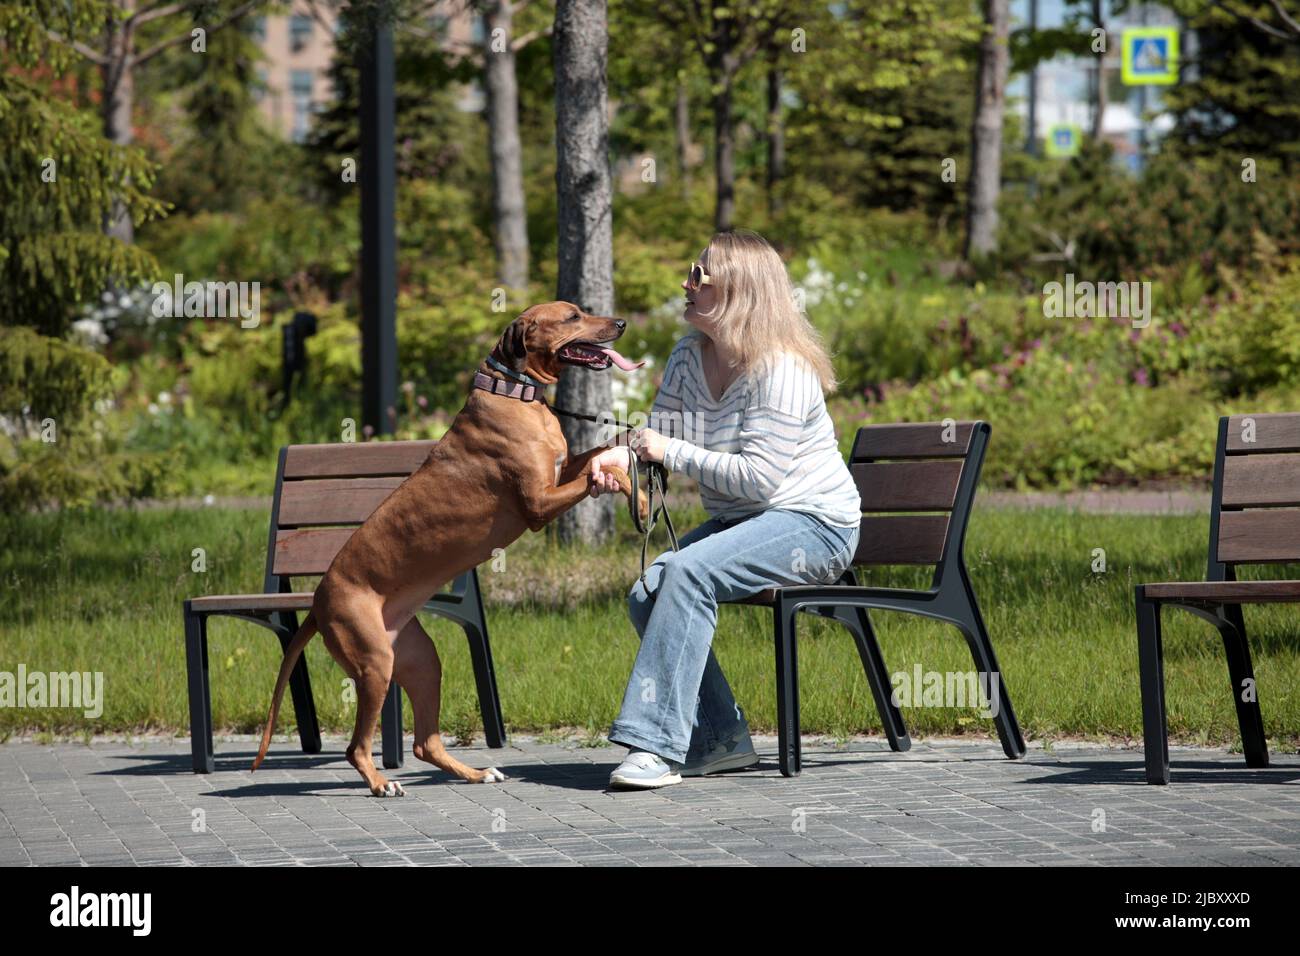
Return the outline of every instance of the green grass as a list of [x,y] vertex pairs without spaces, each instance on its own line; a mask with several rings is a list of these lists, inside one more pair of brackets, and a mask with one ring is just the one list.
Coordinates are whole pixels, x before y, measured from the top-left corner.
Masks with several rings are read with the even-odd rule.
[[[103,671],[106,697],[102,716],[94,721],[73,710],[0,708],[0,737],[19,732],[82,734],[112,731],[186,731],[187,709],[180,601],[194,595],[260,590],[266,536],[264,512],[207,510],[83,511],[0,518],[0,671]],[[1141,730],[1132,601],[1134,583],[1202,577],[1208,520],[1202,517],[1088,516],[1056,511],[999,511],[977,508],[968,539],[968,562],[1019,718],[1030,737],[1139,737]],[[505,571],[480,568],[507,726],[594,744],[616,713],[637,647],[623,600],[639,566],[636,540],[622,513],[620,541],[605,547],[562,548],[544,534],[527,535],[507,550]],[[1234,743],[1237,735],[1221,642],[1211,627],[1183,612],[1166,611],[1165,646],[1171,732],[1185,742]],[[881,730],[850,636],[836,625],[800,615],[801,716],[805,731],[838,737]],[[280,652],[271,632],[240,621],[215,618],[210,627],[214,719],[221,731],[258,731],[264,716]],[[1283,747],[1300,739],[1300,615],[1281,605],[1246,609],[1266,730]],[[714,648],[756,731],[774,727],[773,664],[768,611],[725,606]],[[957,631],[933,622],[880,612],[873,617],[892,670],[969,671],[971,660]],[[480,727],[464,637],[452,624],[433,617],[427,624],[444,660],[443,731],[464,738]],[[341,692],[343,675],[316,639],[307,651],[320,719],[329,731],[350,730],[352,719]],[[920,707],[905,711],[914,734],[993,734],[992,722],[971,709]],[[873,583],[924,585],[922,573],[902,569],[872,576]],[[206,549],[208,572],[191,572],[192,548]],[[1106,575],[1092,573],[1093,548],[1106,549]],[[699,510],[678,512],[682,531],[704,518]],[[291,730],[292,708],[286,708],[279,730]]]

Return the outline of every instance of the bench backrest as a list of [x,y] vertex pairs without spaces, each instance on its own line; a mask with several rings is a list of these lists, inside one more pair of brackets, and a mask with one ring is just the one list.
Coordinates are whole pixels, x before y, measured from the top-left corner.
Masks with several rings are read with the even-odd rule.
[[1235,580],[1234,565],[1300,561],[1300,413],[1249,414],[1220,418],[1212,495],[1208,580]]
[[421,466],[437,443],[433,441],[374,442],[285,446],[280,452],[272,511],[265,586],[268,592],[287,591],[290,576],[321,576],[349,536],[402,481]]
[[848,464],[860,494],[864,515],[854,563],[861,565],[936,565],[936,583],[945,568],[960,563],[969,513],[991,429],[985,422],[948,422],[869,425],[858,430]]

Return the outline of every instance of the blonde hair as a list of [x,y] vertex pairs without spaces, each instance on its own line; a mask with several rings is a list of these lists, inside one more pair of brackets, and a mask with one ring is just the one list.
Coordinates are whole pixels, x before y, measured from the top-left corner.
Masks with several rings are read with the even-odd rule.
[[762,236],[749,230],[736,229],[719,232],[713,236],[707,250],[707,269],[717,299],[712,316],[716,324],[712,335],[727,353],[738,357],[735,363],[744,374],[757,370],[783,352],[789,352],[805,360],[820,380],[823,393],[835,392],[837,382],[833,367],[819,332],[797,308],[793,286],[780,255]]

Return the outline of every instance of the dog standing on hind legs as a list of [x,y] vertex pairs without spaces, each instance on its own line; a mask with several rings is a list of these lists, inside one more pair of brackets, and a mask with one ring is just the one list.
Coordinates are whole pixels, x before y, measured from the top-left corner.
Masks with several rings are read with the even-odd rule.
[[[587,496],[591,459],[611,446],[600,446],[571,456],[557,418],[541,397],[541,386],[557,382],[563,363],[602,371],[613,365],[627,371],[638,368],[610,346],[627,327],[622,320],[588,315],[572,303],[554,302],[531,307],[511,323],[487,360],[479,366],[465,405],[424,463],[385,499],[340,549],[314,592],[312,607],[286,649],[273,694],[267,724],[252,769],[256,770],[266,755],[288,678],[307,644],[319,631],[329,652],[356,685],[357,715],[346,757],[375,796],[403,796],[404,790],[377,770],[371,753],[374,731],[391,681],[395,680],[411,700],[415,719],[414,756],[465,780],[482,784],[506,779],[498,769],[474,770],[447,753],[439,733],[441,665],[434,645],[415,613],[448,582],[491,558],[527,530],[537,531]],[[629,497],[633,490],[626,472],[610,468]],[[637,508],[643,519],[649,516],[644,494],[638,494]]]

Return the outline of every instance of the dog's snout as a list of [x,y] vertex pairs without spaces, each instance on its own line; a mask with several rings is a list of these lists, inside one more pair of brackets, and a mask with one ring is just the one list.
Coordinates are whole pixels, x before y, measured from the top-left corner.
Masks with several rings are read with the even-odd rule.
[[619,319],[615,319],[613,323],[621,334],[625,329],[627,324],[625,320]]

